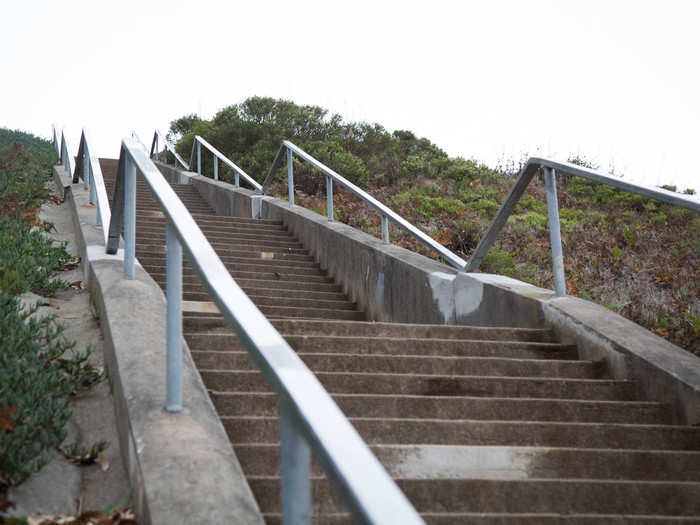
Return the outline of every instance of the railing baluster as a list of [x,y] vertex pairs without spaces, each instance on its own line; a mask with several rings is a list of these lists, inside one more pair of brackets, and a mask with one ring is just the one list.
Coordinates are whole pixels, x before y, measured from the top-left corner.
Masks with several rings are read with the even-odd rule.
[[89,189],[89,202],[92,204],[96,204],[97,198],[96,194],[96,190],[94,176],[92,167],[92,163],[89,160],[90,158],[88,154],[88,167]]
[[134,279],[135,239],[136,179],[136,167],[128,155],[125,155],[125,166],[124,221],[124,238],[125,242],[124,269],[124,275],[125,279]]
[[287,147],[287,156],[288,178],[288,190],[290,207],[294,205],[294,191],[293,168],[293,164],[292,151]]
[[214,163],[214,180],[219,180],[218,169],[218,158],[215,154],[213,157]]
[[550,235],[553,267],[554,285],[556,295],[560,297],[566,295],[566,289],[561,238],[555,172],[553,168],[544,167]]
[[198,175],[201,175],[201,145],[198,140],[197,143],[197,171]]
[[82,158],[83,166],[83,176],[84,184],[83,182],[84,189],[88,189],[90,185],[89,176],[89,166],[87,146],[84,142],[83,144],[83,160]]
[[382,237],[384,244],[389,244],[389,223],[387,215],[383,214],[381,216],[381,221]]
[[286,399],[280,396],[280,431],[281,497],[282,519],[283,525],[310,525],[312,514],[311,489],[311,458],[310,449],[303,437],[294,418],[294,412]]
[[327,214],[329,222],[334,220],[333,197],[333,182],[332,178],[328,175],[326,175],[327,205]]
[[235,172],[234,176],[235,180],[235,187],[238,188],[240,187],[240,177],[238,172]]
[[166,411],[171,412],[178,412],[182,410],[182,258],[182,247],[169,220],[166,224],[166,283],[167,305],[167,316],[166,335],[167,339],[166,356]]

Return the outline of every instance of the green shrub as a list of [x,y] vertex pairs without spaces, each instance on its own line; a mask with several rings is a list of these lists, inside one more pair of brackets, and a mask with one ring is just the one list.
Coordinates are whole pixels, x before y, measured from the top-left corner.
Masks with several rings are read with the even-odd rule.
[[42,468],[48,460],[49,451],[59,445],[65,437],[65,426],[71,414],[66,398],[80,388],[102,380],[105,375],[86,363],[90,350],[68,359],[62,355],[75,345],[62,337],[63,327],[55,325],[53,316],[35,317],[36,307],[26,310],[20,307],[18,299],[0,291],[0,332],[2,336],[2,350],[0,360],[0,482],[12,485],[20,483],[32,473]]
[[519,215],[512,215],[508,220],[508,222],[515,223],[513,222],[521,221],[527,224],[531,228],[538,229],[542,229],[546,228],[548,221],[548,217],[545,215],[534,211],[530,211],[526,213]]
[[65,249],[65,242],[57,245],[40,230],[29,226],[19,219],[0,220],[0,290],[6,294],[17,295],[30,290],[43,295],[53,295],[57,289],[68,286],[63,280],[52,280],[53,275],[70,260],[70,256]]
[[494,246],[493,245],[481,262],[481,270],[487,273],[494,273],[513,277],[517,275],[518,271],[515,265],[514,259],[512,255]]

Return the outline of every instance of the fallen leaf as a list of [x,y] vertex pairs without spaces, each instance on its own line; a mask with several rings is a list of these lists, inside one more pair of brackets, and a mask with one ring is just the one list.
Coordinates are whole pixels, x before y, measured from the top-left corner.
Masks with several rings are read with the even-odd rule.
[[105,472],[109,469],[110,465],[108,459],[101,453],[97,455],[96,461],[100,466],[102,471]]
[[0,408],[0,429],[5,431],[12,432],[16,426],[13,415],[17,410],[16,406],[9,405],[5,405]]

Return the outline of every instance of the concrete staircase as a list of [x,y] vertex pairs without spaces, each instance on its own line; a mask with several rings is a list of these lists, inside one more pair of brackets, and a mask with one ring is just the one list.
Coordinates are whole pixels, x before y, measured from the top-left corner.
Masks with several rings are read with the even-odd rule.
[[[399,324],[366,322],[365,317],[279,222],[216,216],[191,185],[173,185],[237,281],[317,376],[427,522],[433,524],[700,523],[700,432],[699,428],[672,425],[669,406],[645,400],[635,381],[608,380],[598,363],[578,360],[576,348],[558,343],[548,328],[508,328]],[[185,337],[267,523],[280,523],[277,400],[235,336],[211,306],[187,261],[185,265]],[[137,258],[157,282],[165,286],[164,220],[143,182],[137,184]],[[336,501],[321,470],[314,465],[314,523],[333,524],[350,522],[341,504]],[[102,169],[111,195],[116,162],[102,160]]]

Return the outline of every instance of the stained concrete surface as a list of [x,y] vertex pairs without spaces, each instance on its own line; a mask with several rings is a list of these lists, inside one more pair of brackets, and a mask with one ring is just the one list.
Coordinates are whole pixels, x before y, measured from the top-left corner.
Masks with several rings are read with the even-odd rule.
[[[52,452],[51,462],[21,485],[10,489],[7,497],[17,505],[11,515],[18,516],[64,513],[73,514],[88,510],[103,510],[128,503],[130,495],[129,483],[121,461],[113,401],[107,380],[71,398],[72,417],[68,425],[64,446],[76,442],[86,447],[100,441],[106,441],[110,446],[102,453],[110,465],[105,472],[99,465],[75,466],[56,451]],[[84,351],[89,344],[94,350],[88,361],[96,367],[104,367],[102,333],[91,303],[88,290],[84,287],[82,270],[79,267],[59,273],[57,277],[73,284],[70,288],[60,291],[53,297],[45,298],[29,293],[20,298],[26,305],[40,302],[41,306],[36,315],[55,314],[57,322],[66,324],[65,337],[77,343],[72,352]],[[49,202],[41,207],[40,219],[53,223],[56,229],[49,235],[58,241],[67,241],[69,253],[77,253],[71,212],[69,203],[56,204]]]

